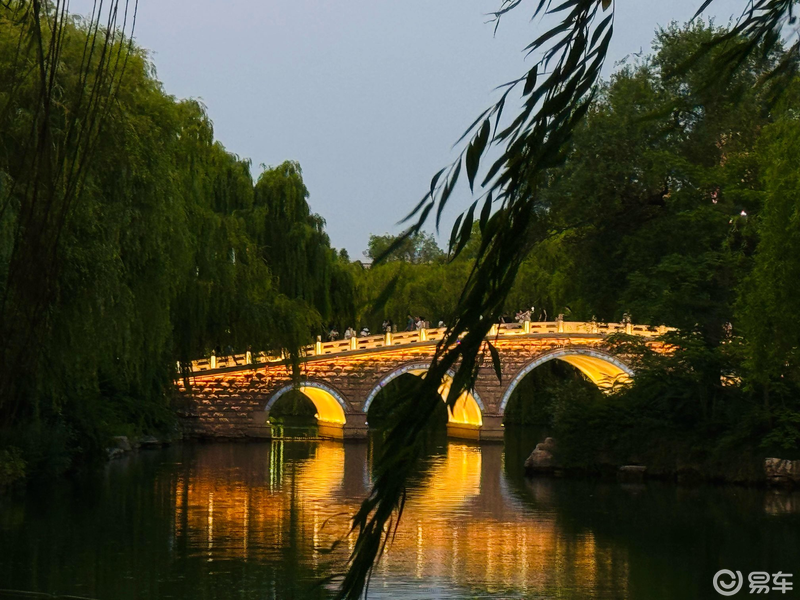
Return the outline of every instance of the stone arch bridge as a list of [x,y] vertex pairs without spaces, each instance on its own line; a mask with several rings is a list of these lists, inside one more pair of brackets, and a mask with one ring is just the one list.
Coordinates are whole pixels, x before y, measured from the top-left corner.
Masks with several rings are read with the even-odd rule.
[[[424,375],[438,343],[446,332],[444,328],[390,334],[315,344],[305,349],[300,383],[293,383],[288,363],[279,357],[254,357],[250,354],[192,362],[191,373],[177,382],[181,419],[185,434],[190,437],[233,438],[271,438],[272,429],[269,419],[270,409],[281,396],[292,389],[298,389],[315,404],[321,437],[362,438],[368,433],[367,410],[385,384],[403,374]],[[528,322],[495,326],[488,336],[500,355],[503,379],[499,382],[491,365],[481,367],[473,392],[462,394],[449,416],[448,434],[454,437],[483,440],[502,439],[504,411],[514,389],[530,371],[549,360],[561,360],[576,367],[600,388],[608,388],[635,376],[624,357],[611,353],[607,338],[616,332],[643,337],[647,344],[659,351],[664,351],[664,344],[657,340],[669,328],[621,324],[558,322]],[[449,381],[444,381],[441,390],[446,395]]]

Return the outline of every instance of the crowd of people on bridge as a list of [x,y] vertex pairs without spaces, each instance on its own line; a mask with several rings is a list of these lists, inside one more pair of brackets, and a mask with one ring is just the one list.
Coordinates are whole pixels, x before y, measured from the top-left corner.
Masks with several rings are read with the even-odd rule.
[[[419,316],[413,317],[410,313],[407,315],[407,319],[405,331],[413,331],[423,329],[429,329],[431,326],[430,322],[423,316]],[[439,320],[438,327],[445,327],[444,321]]]
[[[513,317],[506,315],[500,316],[499,324],[520,323],[533,320],[536,313],[535,306],[516,311]],[[404,331],[409,332],[431,328],[431,323],[423,316],[413,316],[408,312]],[[364,325],[359,331],[350,325],[344,331],[343,340],[367,337],[371,335],[370,329]],[[220,358],[231,358],[236,365],[237,363],[233,348],[229,345],[223,349],[218,345],[212,350],[211,355]],[[387,318],[381,323],[380,333],[397,333],[398,327],[392,320]],[[327,341],[335,341],[339,339],[340,334],[335,325],[331,324],[328,328]],[[538,322],[546,322],[548,317],[546,309],[542,308],[538,313]],[[625,311],[621,323],[624,325],[632,322],[631,315]],[[444,321],[438,320],[437,328],[443,328],[447,326]],[[560,314],[558,319],[563,319],[564,315]],[[251,349],[248,345],[247,352],[250,353]],[[594,315],[591,320],[597,321]]]
[[[534,306],[532,306],[528,309],[524,308],[516,312],[513,318],[509,315],[502,315],[499,320],[499,324],[522,323],[526,321],[531,321],[535,320],[536,311]],[[543,308],[539,313],[538,321],[542,322],[547,321],[547,311]]]
[[[432,325],[425,317],[408,314],[405,331],[415,331],[423,329],[429,329]],[[343,337],[344,340],[348,340],[354,337],[366,337],[372,334],[367,326],[362,327],[359,331],[349,325],[345,330]],[[380,329],[380,333],[397,333],[398,329],[397,325],[390,319],[385,319],[382,323]],[[340,334],[335,325],[330,325],[328,328],[327,341],[335,341],[339,339]],[[446,326],[444,321],[440,320],[437,326],[441,328]]]
[[[547,322],[548,318],[547,310],[543,307],[538,313],[538,320],[535,305],[528,308],[522,308],[513,315],[505,314],[499,318],[499,324],[522,323],[529,321]],[[408,312],[404,331],[409,332],[430,329],[433,325],[423,316],[414,316]],[[343,339],[348,340],[355,337],[367,337],[371,335],[370,329],[366,326],[358,330],[349,325],[344,332]],[[398,332],[398,327],[392,320],[387,318],[382,323],[380,329],[381,334]],[[340,334],[335,325],[330,325],[328,329],[327,341],[338,341]],[[622,324],[631,323],[631,315],[627,311],[622,318]],[[440,320],[436,326],[440,328],[446,327],[445,321]],[[564,315],[560,314],[558,319],[563,319]],[[592,321],[596,321],[596,317],[592,316]],[[568,307],[564,312],[569,312]]]
[[[348,326],[344,333],[343,339],[348,340],[355,337],[367,337],[371,335],[369,328],[367,326],[363,326],[360,331],[356,331],[352,326]],[[339,332],[334,325],[330,325],[327,337],[328,341],[335,341],[339,339]],[[387,331],[385,322],[382,330]],[[387,330],[391,332],[391,329]]]
[[[431,322],[421,315],[415,316],[408,312],[404,331],[409,332],[418,331],[424,329],[430,329],[432,326]],[[507,315],[500,318],[500,323],[505,323],[529,321],[535,309],[531,308],[518,311],[513,319]],[[372,334],[367,326],[362,327],[359,331],[349,325],[344,332],[343,339],[348,340],[354,337],[366,337]],[[387,318],[381,323],[380,333],[397,333],[398,327],[392,320]],[[331,325],[328,329],[327,341],[337,341],[340,335],[335,326]],[[540,320],[546,320],[547,316],[546,310],[540,311]],[[446,327],[445,322],[440,319],[435,327],[442,328]]]

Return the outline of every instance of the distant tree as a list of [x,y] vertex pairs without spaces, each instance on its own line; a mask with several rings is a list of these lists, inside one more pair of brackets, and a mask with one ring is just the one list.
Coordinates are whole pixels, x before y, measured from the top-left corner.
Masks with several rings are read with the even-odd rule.
[[761,207],[759,168],[753,149],[763,129],[778,113],[771,106],[770,90],[756,84],[774,68],[783,55],[781,51],[751,57],[740,65],[733,79],[707,90],[705,84],[713,75],[715,52],[696,63],[680,78],[668,76],[677,69],[677,62],[693,54],[723,32],[697,22],[683,29],[673,25],[657,33],[653,55],[617,71],[598,91],[583,123],[575,131],[563,166],[548,170],[549,184],[540,191],[551,231],[559,232],[537,243],[523,265],[512,295],[522,286],[553,311],[569,304],[578,317],[617,320],[628,310],[642,323],[668,323],[686,330],[698,330],[714,345],[722,338],[724,325],[734,319],[735,289],[750,264],[740,258],[753,253],[755,230],[741,214],[756,215]]
[[[402,237],[389,234],[380,235],[371,235],[368,244],[368,249],[365,254],[374,261],[381,257],[386,261],[401,261],[413,264],[421,264],[438,262],[444,259],[445,253],[441,250],[432,234],[420,231],[408,236]],[[391,247],[398,242],[400,243],[390,253],[386,254]]]
[[800,328],[797,323],[800,316],[800,174],[796,168],[800,159],[800,119],[793,103],[783,118],[766,128],[756,155],[765,189],[761,214],[757,215],[759,239],[752,271],[742,286],[738,310],[738,333],[742,333],[745,346],[746,381],[762,399],[764,411],[777,413],[780,442],[790,448],[797,448],[800,440]]

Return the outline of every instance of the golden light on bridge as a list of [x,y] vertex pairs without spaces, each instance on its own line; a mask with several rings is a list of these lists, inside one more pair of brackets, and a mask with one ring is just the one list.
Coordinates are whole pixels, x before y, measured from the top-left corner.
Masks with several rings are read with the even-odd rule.
[[[210,370],[208,361],[194,361],[191,372],[178,380],[178,391],[185,406],[184,421],[190,436],[207,437],[272,438],[273,434],[269,414],[271,408],[282,395],[294,389],[304,394],[315,406],[320,436],[341,439],[365,438],[368,431],[367,413],[372,402],[392,380],[405,374],[424,376],[446,329],[436,329],[368,337],[346,340],[315,344],[307,349],[302,361],[302,382],[294,381],[283,357],[259,356],[255,363],[230,356],[224,365]],[[507,404],[516,387],[528,373],[550,360],[560,360],[576,368],[601,389],[608,391],[616,385],[629,383],[634,375],[633,367],[625,363],[629,356],[607,341],[611,335],[623,333],[641,338],[650,350],[661,353],[671,350],[660,337],[670,328],[634,325],[567,322],[554,322],[499,325],[492,340],[501,358],[503,377],[498,384],[493,370],[487,367],[479,371],[474,390],[464,393],[448,409],[447,435],[461,439],[500,440],[504,434],[502,423]],[[446,376],[439,390],[443,397],[447,396],[453,380]]]
[[307,386],[300,386],[297,389],[310,399],[317,409],[317,419],[321,422],[341,425],[345,424],[346,420],[345,414],[343,408],[330,392],[317,387]]
[[[474,397],[471,393],[464,391],[458,398],[452,408],[448,407],[448,418],[449,422],[480,427],[483,423],[481,411]],[[439,389],[443,399],[445,402],[449,392],[452,380],[448,377]]]
[[[481,409],[474,396],[470,393],[465,391],[459,397],[452,408],[448,406],[448,422],[480,427],[483,422]],[[448,375],[444,379],[438,390],[445,403],[452,383],[452,378]],[[427,369],[416,369],[408,372],[414,375],[423,377],[427,374]]]
[[619,366],[612,363],[604,359],[592,356],[580,354],[562,356],[559,359],[577,368],[583,373],[597,386],[605,389],[610,388],[617,384],[622,384],[630,382],[631,378],[629,374]]

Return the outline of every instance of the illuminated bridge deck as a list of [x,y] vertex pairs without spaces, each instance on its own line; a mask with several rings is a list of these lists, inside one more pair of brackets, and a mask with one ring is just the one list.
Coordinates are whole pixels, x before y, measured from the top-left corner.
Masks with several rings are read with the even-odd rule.
[[[289,364],[284,357],[247,354],[198,360],[178,383],[182,420],[187,436],[271,438],[270,409],[281,396],[292,389],[298,389],[315,404],[321,436],[338,438],[357,438],[366,436],[368,407],[386,384],[403,374],[424,375],[437,345],[447,329],[441,328],[358,338],[310,345],[301,352],[302,377],[300,383],[292,382]],[[501,439],[504,410],[514,389],[530,371],[549,360],[561,360],[574,366],[602,389],[630,380],[635,374],[624,357],[612,351],[607,340],[611,335],[621,333],[642,338],[652,348],[662,352],[666,347],[659,339],[670,328],[623,324],[604,324],[593,322],[559,322],[528,322],[495,326],[488,336],[500,355],[503,378],[499,382],[492,366],[481,367],[474,390],[463,394],[449,414],[448,432],[453,436],[474,439]],[[440,389],[445,396],[450,382],[446,379]]]

